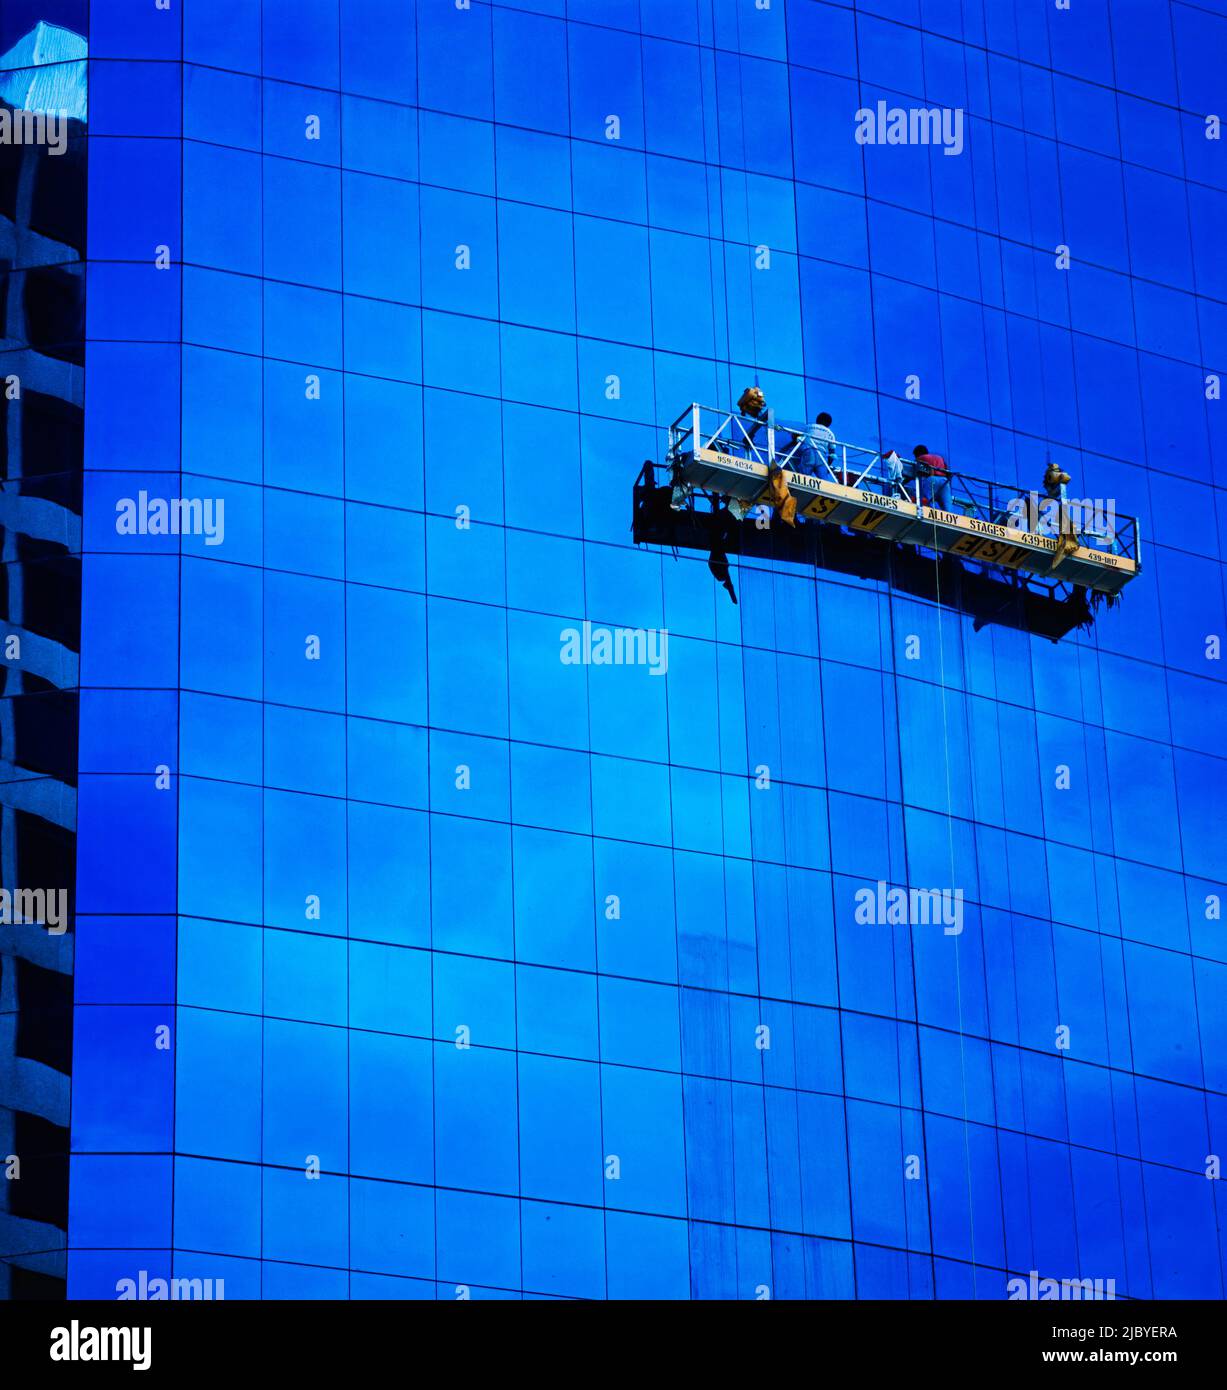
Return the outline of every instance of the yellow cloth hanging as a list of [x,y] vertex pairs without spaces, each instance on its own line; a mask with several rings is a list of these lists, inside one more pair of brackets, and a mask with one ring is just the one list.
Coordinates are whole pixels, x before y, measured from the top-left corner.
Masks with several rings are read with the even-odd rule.
[[782,469],[774,465],[769,471],[769,486],[772,507],[785,523],[794,526],[797,508],[797,502],[790,492]]

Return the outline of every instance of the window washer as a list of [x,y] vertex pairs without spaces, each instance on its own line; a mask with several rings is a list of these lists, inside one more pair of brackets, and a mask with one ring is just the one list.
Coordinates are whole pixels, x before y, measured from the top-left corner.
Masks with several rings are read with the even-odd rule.
[[808,471],[821,477],[823,465],[832,472],[834,471],[836,437],[831,427],[833,422],[832,417],[828,412],[823,411],[816,415],[814,423],[805,434],[805,452],[808,465]]
[[898,492],[905,492],[904,487],[906,464],[896,450],[892,448],[881,455],[881,478],[884,496],[894,496]]
[[1066,473],[1054,461],[1049,461],[1047,465],[1043,480],[1045,494],[1048,499],[1057,501],[1063,505],[1067,502],[1067,486],[1071,480],[1070,475]]
[[1058,520],[1057,529],[1057,541],[1053,559],[1054,568],[1066,555],[1078,549],[1078,538],[1074,529],[1068,506],[1067,487],[1072,478],[1054,462],[1049,460],[1043,479],[1046,499],[1057,503]]
[[740,414],[755,422],[745,430],[746,438],[746,452],[748,457],[753,457],[756,449],[763,450],[763,445],[754,445],[755,437],[763,427],[774,425],[773,412],[768,409],[763,391],[756,385],[745,388],[736,406]]
[[944,457],[930,452],[926,445],[917,445],[913,451],[919,473],[925,480],[923,487],[924,501],[931,507],[949,512],[953,510],[952,498],[948,467]]
[[[738,412],[756,422],[746,430],[747,440],[747,455],[754,457],[754,448],[761,450],[764,458],[766,454],[762,447],[753,445],[755,436],[763,426],[774,426],[774,414],[768,409],[762,389],[755,385],[745,389],[737,403]],[[797,500],[791,495],[783,470],[772,460],[768,460],[769,505],[788,526],[796,526]]]

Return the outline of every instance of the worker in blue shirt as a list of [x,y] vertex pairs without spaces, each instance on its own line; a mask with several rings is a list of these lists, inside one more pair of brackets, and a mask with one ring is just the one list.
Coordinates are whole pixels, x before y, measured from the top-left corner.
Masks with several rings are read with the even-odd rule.
[[832,429],[832,417],[828,412],[823,411],[816,416],[814,424],[806,431],[805,440],[808,471],[822,477],[822,464],[832,471],[834,470],[836,437]]

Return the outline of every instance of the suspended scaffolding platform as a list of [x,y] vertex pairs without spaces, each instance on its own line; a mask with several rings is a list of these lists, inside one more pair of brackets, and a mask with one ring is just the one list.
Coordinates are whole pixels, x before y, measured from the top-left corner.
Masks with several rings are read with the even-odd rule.
[[[1059,507],[1042,494],[949,471],[951,510],[931,506],[912,460],[889,462],[874,450],[838,441],[813,446],[804,430],[692,403],[669,429],[670,508],[676,512],[701,506],[737,518],[772,503],[771,475],[777,467],[797,505],[797,518],[837,525],[878,538],[1010,571],[1049,590],[1070,585],[1113,597],[1141,570],[1138,519],[1116,513],[1113,506],[1070,497]],[[647,464],[636,489],[636,540],[664,540],[659,515],[649,529],[643,500],[656,486]],[[739,551],[744,548],[732,542],[724,548]]]

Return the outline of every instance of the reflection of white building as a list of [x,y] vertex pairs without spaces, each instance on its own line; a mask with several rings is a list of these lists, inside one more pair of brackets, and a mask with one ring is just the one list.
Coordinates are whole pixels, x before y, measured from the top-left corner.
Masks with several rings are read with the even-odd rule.
[[35,27],[0,58],[0,99],[10,107],[33,112],[60,113],[79,121],[87,120],[87,41],[70,30],[40,21]]
[[[60,157],[36,144],[0,143],[0,577],[0,656],[13,637],[20,639],[20,656],[0,663],[0,887],[74,888],[80,569],[80,487],[84,380],[83,357],[86,40],[66,29],[41,22],[0,58],[0,109],[65,115],[70,145]],[[0,1181],[0,1299],[26,1294],[53,1295],[65,1274],[73,933],[54,936],[36,924],[0,925],[0,1169],[13,1154],[21,1161],[19,1180]]]

